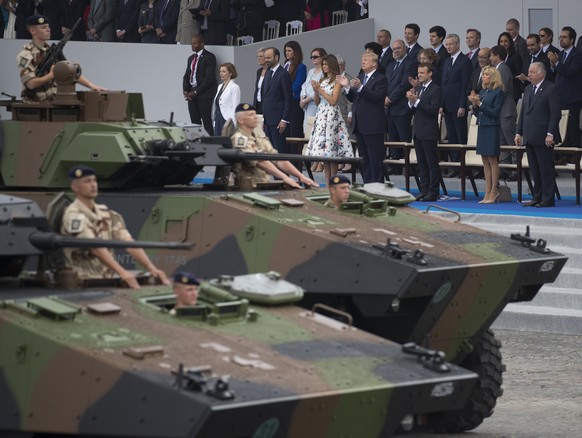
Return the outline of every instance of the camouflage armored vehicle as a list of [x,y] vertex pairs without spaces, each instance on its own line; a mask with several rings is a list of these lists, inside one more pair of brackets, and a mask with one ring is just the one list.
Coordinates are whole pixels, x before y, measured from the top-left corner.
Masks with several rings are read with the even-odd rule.
[[[348,314],[355,326],[399,343],[411,342],[446,353],[446,359],[480,374],[468,403],[456,410],[415,418],[417,423],[427,424],[439,431],[472,430],[491,414],[501,391],[503,365],[499,345],[489,327],[508,303],[532,300],[543,284],[554,281],[567,258],[550,250],[545,242],[526,232],[512,236],[489,233],[402,205],[407,201],[392,196],[390,187],[357,187],[341,211],[325,207],[326,190],[286,191],[279,184],[262,186],[263,191],[239,192],[226,184],[228,165],[242,157],[230,148],[226,139],[201,138],[197,128],[145,122],[126,113],[138,114],[123,93],[78,93],[80,104],[73,106],[52,105],[45,109],[12,103],[13,121],[2,121],[0,176],[7,190],[33,199],[43,208],[69,183],[65,173],[73,164],[86,163],[97,170],[101,191],[100,201],[123,214],[132,234],[143,240],[189,242],[195,246],[186,253],[163,249],[149,252],[153,260],[168,273],[184,269],[210,279],[224,274],[237,275],[273,271],[306,290],[299,304],[308,309],[319,303]],[[188,184],[206,166],[217,166],[213,184]],[[123,100],[123,110],[112,111],[116,99]],[[119,261],[131,267],[133,261],[120,255]],[[90,109],[96,100],[98,110]]]

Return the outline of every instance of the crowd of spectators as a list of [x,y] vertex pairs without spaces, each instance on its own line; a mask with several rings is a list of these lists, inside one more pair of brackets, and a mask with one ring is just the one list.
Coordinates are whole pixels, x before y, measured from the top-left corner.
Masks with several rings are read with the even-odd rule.
[[344,10],[348,12],[348,22],[368,17],[366,0],[170,0],[0,0],[0,37],[7,38],[30,39],[30,35],[26,27],[26,19],[35,14],[47,15],[51,23],[51,39],[58,40],[81,19],[82,23],[75,32],[71,40],[78,41],[132,42],[167,44],[189,44],[194,35],[202,33],[208,45],[227,45],[227,34],[237,37],[251,35],[256,43],[262,41],[264,24],[268,20],[280,21],[280,36],[284,36],[286,22],[297,20],[303,21],[305,31],[331,26],[333,11]]

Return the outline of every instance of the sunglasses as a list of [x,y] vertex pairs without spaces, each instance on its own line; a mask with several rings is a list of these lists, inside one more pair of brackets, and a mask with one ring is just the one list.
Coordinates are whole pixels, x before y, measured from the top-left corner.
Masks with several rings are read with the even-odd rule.
[[322,57],[319,55],[313,55],[309,58],[313,59],[317,59]]

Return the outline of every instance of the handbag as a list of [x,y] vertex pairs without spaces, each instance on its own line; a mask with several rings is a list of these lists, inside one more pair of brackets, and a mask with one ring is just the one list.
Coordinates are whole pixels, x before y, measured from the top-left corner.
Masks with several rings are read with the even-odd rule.
[[503,183],[505,184],[500,184],[498,188],[499,198],[499,202],[511,202],[512,200],[511,188],[508,186],[506,182]]

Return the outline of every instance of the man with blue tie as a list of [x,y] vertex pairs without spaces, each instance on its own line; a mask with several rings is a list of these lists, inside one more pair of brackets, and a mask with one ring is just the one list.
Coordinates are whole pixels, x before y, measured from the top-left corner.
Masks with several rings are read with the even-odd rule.
[[384,101],[387,90],[387,80],[385,75],[378,72],[378,56],[373,53],[363,53],[361,63],[362,73],[356,78],[349,80],[345,77],[340,77],[339,81],[352,104],[352,123],[360,157],[363,159],[360,169],[364,183],[377,182],[383,182],[383,161],[385,156],[384,139],[386,124],[384,112]]
[[290,121],[290,115],[292,100],[292,83],[290,74],[284,68],[279,65],[280,53],[278,49],[272,47],[265,49],[264,56],[267,69],[262,85],[261,92],[263,107],[264,129],[267,136],[275,149],[281,153],[293,153],[294,151],[287,145],[284,133],[286,128]]
[[554,81],[561,100],[562,109],[569,109],[569,116],[564,144],[571,147],[581,147],[581,139],[579,126],[580,120],[580,114],[582,107],[582,51],[574,46],[576,39],[576,31],[571,27],[567,26],[562,29],[560,36],[560,45],[563,50],[558,55],[548,51],[547,55],[550,61],[552,69],[555,75]]

